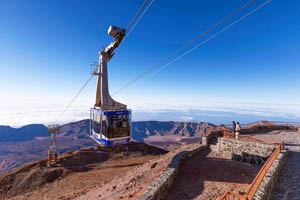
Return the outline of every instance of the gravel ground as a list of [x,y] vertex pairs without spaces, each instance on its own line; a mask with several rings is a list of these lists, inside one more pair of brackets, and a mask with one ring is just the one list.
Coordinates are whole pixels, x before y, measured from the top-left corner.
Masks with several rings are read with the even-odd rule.
[[164,155],[162,155],[149,161],[142,165],[134,167],[133,169],[117,176],[108,181],[103,184],[97,186],[89,192],[78,197],[77,200],[87,200],[85,199],[93,200],[122,199],[136,199],[142,195],[152,183],[156,181],[171,162],[172,158],[178,153],[193,146],[199,144],[193,144],[191,145],[185,145],[178,148]]
[[232,189],[237,192],[245,193],[254,178],[259,171],[259,167],[245,163],[226,159],[217,156],[208,149],[207,150],[199,152],[199,154],[189,159],[180,167],[178,176],[173,186],[165,196],[164,200],[176,200],[199,199],[205,200],[216,199],[225,193],[228,189]]
[[[93,170],[85,172],[80,172],[71,174],[64,178],[56,181],[52,183],[49,183],[44,186],[33,191],[10,198],[6,198],[4,199],[17,200],[38,200],[42,199],[47,200],[72,200],[82,195],[84,196],[89,191],[99,187],[106,186],[104,185],[109,184],[110,180],[119,175],[124,174],[128,171],[132,170],[136,165],[140,165],[156,157],[151,155],[147,155],[137,158],[123,159],[115,161],[110,161],[100,165],[93,166]],[[88,199],[87,197],[82,199]],[[110,193],[110,191],[107,192]]]
[[290,152],[288,156],[286,161],[281,170],[275,187],[272,192],[271,200],[300,200],[300,132],[294,131],[286,131],[281,130],[277,131],[274,131],[266,133],[257,134],[262,136],[267,137],[277,138],[285,142],[285,147],[289,149]]
[[[46,160],[30,163],[7,174],[0,175],[0,199],[28,200],[49,199],[72,200],[96,188],[109,186],[115,191],[116,183],[111,181],[123,175],[139,166],[140,166],[168,152],[164,150],[142,143],[131,142],[132,143],[111,147],[98,147],[90,148],[68,153],[60,156],[56,167],[50,168],[46,168]],[[108,195],[111,191],[107,190],[103,192]],[[155,170],[159,167],[151,167]],[[112,199],[109,195],[106,199]],[[133,183],[135,181],[130,179]]]

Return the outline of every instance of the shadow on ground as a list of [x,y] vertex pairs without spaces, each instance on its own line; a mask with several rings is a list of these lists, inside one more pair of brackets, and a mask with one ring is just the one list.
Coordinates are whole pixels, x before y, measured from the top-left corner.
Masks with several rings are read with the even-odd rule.
[[241,162],[211,156],[212,153],[210,149],[206,149],[195,156],[186,160],[179,168],[179,172],[175,181],[171,188],[169,189],[168,193],[164,195],[164,200],[179,199],[184,200],[197,198],[202,199],[216,199],[221,195],[227,190],[235,184],[243,184],[245,185],[250,184],[258,172],[259,171],[259,167]]

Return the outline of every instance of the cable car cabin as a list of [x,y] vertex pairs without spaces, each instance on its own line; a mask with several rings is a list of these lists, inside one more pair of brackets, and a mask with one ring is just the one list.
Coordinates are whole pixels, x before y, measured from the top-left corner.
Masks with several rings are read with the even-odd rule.
[[91,123],[90,126],[90,137],[94,140],[101,145],[110,146],[121,144],[129,143],[131,139],[131,110],[124,110],[110,111],[92,108],[90,112]]

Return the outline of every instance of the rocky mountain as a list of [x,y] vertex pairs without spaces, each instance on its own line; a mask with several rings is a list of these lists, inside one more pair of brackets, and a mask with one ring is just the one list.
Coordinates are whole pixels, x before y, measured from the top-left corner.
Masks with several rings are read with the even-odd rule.
[[[18,128],[14,128],[7,126],[0,126],[0,173],[6,172],[23,165],[25,163],[45,158],[47,156],[49,144],[49,134],[46,126],[39,124],[33,124]],[[191,143],[199,142],[203,133],[210,127],[214,125],[206,123],[179,122],[167,121],[169,122],[151,121],[132,122],[132,132],[133,140],[141,142],[144,142],[169,149],[177,145]],[[81,121],[69,123],[61,126],[57,136],[57,145],[59,154],[84,148],[98,145],[89,138],[89,120],[81,120]]]
[[43,126],[45,125],[37,124],[30,124],[32,125],[27,125],[20,128],[13,128],[9,126],[0,126],[0,142],[4,142],[21,141],[33,139],[36,137],[44,137],[48,135],[47,127]]
[[[132,131],[133,139],[137,141],[143,141],[149,137],[154,136],[178,136],[199,137],[210,127],[214,125],[208,123],[178,122],[169,121],[165,122],[157,121],[142,121],[138,122],[132,122]],[[26,141],[34,139],[42,139],[49,136],[48,132],[47,127],[41,124],[30,124],[32,125],[27,125],[20,128],[13,128],[9,126],[0,126],[0,142],[13,142]],[[88,138],[90,120],[81,120],[81,121],[69,123],[61,126],[59,131],[57,135],[59,137],[70,137],[76,139]]]
[[201,137],[204,132],[213,125],[211,124],[206,123],[202,122],[200,123],[186,122],[176,122],[170,121],[166,122],[156,121],[143,121],[141,122],[133,122],[133,137],[134,139],[139,141],[143,141],[151,136],[180,136],[197,137]]

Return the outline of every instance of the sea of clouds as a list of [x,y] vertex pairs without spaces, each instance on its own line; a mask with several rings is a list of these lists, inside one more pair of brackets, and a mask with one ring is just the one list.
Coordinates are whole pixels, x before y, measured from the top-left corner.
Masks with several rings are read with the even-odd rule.
[[[300,111],[294,108],[289,109],[289,107],[283,108],[276,107],[276,110],[274,106],[264,107],[246,107],[239,106],[233,107],[227,106],[185,107],[174,106],[167,108],[160,107],[154,108],[138,107],[132,108],[133,117],[133,121],[146,121],[150,120],[165,121],[201,122],[207,122],[215,124],[230,124],[232,120],[244,123],[248,123],[260,120],[285,121],[300,121]],[[13,127],[18,127],[29,124],[64,124],[70,122],[78,121],[84,119],[88,119],[90,115],[89,111],[90,109],[88,105],[79,105],[70,107],[63,115],[61,115],[64,109],[64,107],[57,105],[53,105],[47,108],[44,106],[32,106],[22,107],[22,106],[10,108],[6,107],[0,109],[0,125],[9,125]]]

